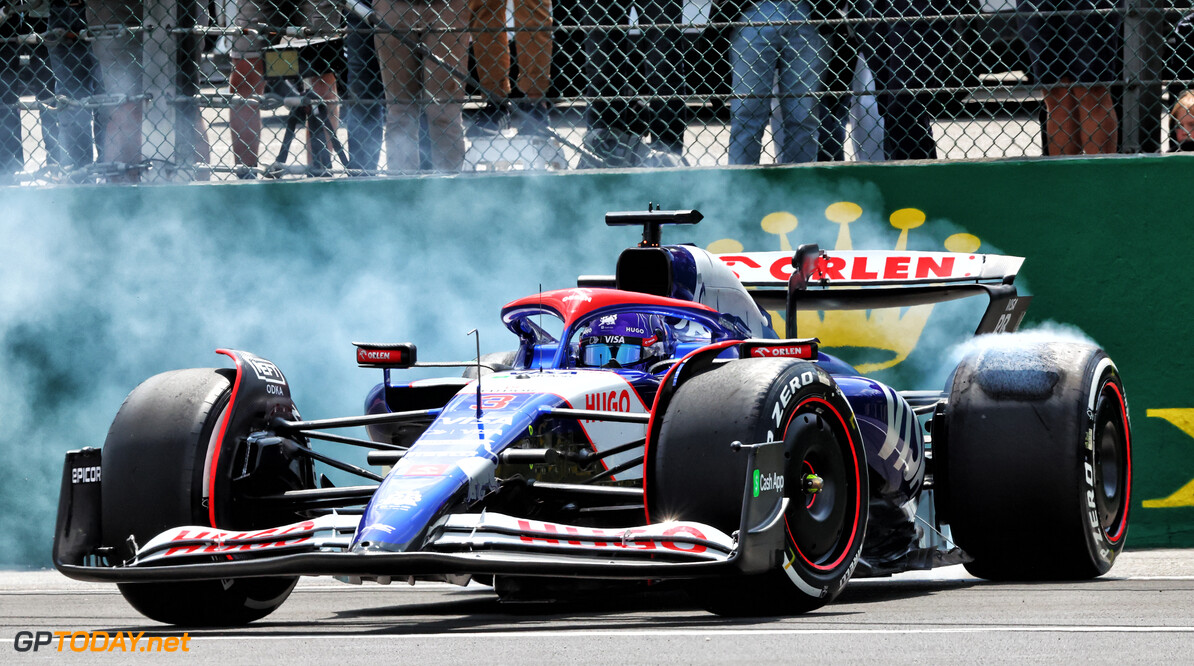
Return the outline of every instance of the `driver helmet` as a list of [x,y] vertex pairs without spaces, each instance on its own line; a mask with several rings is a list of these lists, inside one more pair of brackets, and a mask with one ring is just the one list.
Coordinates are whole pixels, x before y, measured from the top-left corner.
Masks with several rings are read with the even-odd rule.
[[645,371],[658,362],[672,357],[675,351],[675,338],[662,316],[636,313],[626,313],[602,316],[580,330],[577,367],[612,368],[625,368]]

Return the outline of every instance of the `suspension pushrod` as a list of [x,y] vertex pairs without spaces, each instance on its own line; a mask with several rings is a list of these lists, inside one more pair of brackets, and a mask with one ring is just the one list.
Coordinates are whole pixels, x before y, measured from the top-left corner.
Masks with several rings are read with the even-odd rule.
[[281,494],[246,498],[254,500],[281,501],[291,501],[300,502],[351,498],[362,499],[367,499],[375,493],[379,486],[373,485],[365,486],[352,486],[285,491]]
[[601,473],[585,479],[581,481],[581,484],[590,484],[639,465],[643,463],[644,457],[639,457],[608,469]]
[[392,451],[405,452],[408,448],[397,445],[357,438],[349,437],[314,431],[305,431],[304,436],[309,439],[314,439],[338,443],[384,451]]
[[317,461],[322,462],[332,467],[376,481],[381,482],[383,477],[363,468],[323,455],[308,448],[299,446],[295,446],[293,450],[297,453],[311,458]]
[[585,461],[594,461],[641,447],[645,446],[645,438],[642,438],[617,446],[611,448],[607,450],[594,453],[590,453],[585,457]]
[[419,410],[371,415],[304,421],[290,421],[283,419],[275,419],[272,423],[273,427],[281,430],[302,431],[336,428],[363,426],[388,423],[398,423],[417,419],[429,416],[438,416],[443,409],[437,409]]

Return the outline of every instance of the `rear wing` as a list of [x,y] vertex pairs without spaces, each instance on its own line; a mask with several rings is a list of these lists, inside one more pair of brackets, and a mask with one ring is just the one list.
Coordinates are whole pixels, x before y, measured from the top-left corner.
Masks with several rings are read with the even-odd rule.
[[[1016,331],[1032,297],[1018,295],[1013,283],[1024,258],[990,254],[890,251],[825,251],[814,245],[801,245],[795,254],[784,252],[753,252],[715,255],[728,267],[733,270],[758,304],[767,309],[784,309],[790,327],[795,327],[797,310],[836,310],[905,307],[942,302],[982,294],[988,295],[989,303],[975,334]],[[788,337],[794,337],[798,334],[789,328]]]

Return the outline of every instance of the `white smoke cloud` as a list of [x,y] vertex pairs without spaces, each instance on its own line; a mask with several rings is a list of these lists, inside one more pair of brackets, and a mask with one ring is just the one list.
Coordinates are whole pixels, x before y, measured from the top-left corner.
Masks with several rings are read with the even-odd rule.
[[[638,230],[608,230],[592,202],[601,196],[583,177],[427,179],[420,188],[396,188],[414,199],[395,200],[393,182],[352,183],[347,194],[339,183],[6,191],[0,234],[0,464],[0,530],[7,546],[0,550],[0,566],[47,566],[64,451],[101,444],[125,395],[141,381],[159,372],[186,367],[229,367],[229,360],[213,353],[218,346],[243,349],[273,360],[286,374],[304,417],[318,418],[360,413],[366,392],[381,379],[381,372],[356,368],[351,341],[416,342],[423,360],[470,360],[476,349],[468,330],[479,328],[483,353],[514,348],[517,339],[500,324],[500,305],[538,290],[574,286],[577,274],[612,273],[618,250],[637,241]],[[608,208],[644,208],[650,194],[627,187],[624,202],[611,202]],[[570,187],[583,210],[559,210],[558,187]],[[456,371],[439,369],[395,373],[395,382]],[[363,460],[363,453],[341,445],[321,444],[325,451]]]
[[[733,172],[693,169],[640,178],[615,174],[560,174],[537,177],[431,178],[409,188],[388,181],[217,185],[157,188],[7,190],[0,222],[0,470],[0,534],[6,535],[0,565],[47,566],[64,451],[100,445],[126,393],[151,375],[176,368],[229,366],[215,347],[241,348],[273,360],[286,373],[304,417],[318,418],[360,413],[365,394],[382,374],[356,368],[351,341],[416,342],[422,360],[468,360],[475,352],[469,329],[479,328],[483,353],[512,349],[516,340],[498,321],[501,304],[536,291],[574,286],[577,274],[612,274],[618,251],[637,242],[640,230],[603,225],[606,210],[645,209],[649,200],[666,208],[697,208],[708,214],[701,226],[665,228],[664,242],[698,242],[758,234],[761,216],[780,209],[796,211],[802,219],[790,243],[817,242],[832,248],[839,227],[822,219],[824,206],[835,201],[856,201],[865,214],[851,229],[856,247],[892,247],[894,236],[880,192],[874,184],[808,178],[809,185],[795,194],[786,178],[766,181],[751,193],[739,193]],[[922,231],[939,245],[944,223],[931,220]],[[441,369],[396,374],[398,380],[443,374]],[[940,388],[943,378],[931,385],[892,383],[899,388]],[[934,373],[946,366],[938,355],[931,358]],[[344,446],[327,445],[336,455],[352,452]]]
[[1012,334],[989,334],[974,337],[952,348],[949,355],[954,366],[964,358],[972,354],[988,351],[1007,351],[1056,342],[1069,343],[1099,346],[1097,342],[1076,326],[1049,320],[1031,324]]

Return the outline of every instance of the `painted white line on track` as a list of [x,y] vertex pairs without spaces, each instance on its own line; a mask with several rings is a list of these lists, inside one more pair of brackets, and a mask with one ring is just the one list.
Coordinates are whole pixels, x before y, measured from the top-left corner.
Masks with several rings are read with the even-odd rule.
[[[428,639],[433,638],[515,638],[538,637],[545,638],[592,637],[641,637],[702,636],[719,637],[805,635],[866,635],[996,633],[1194,633],[1194,627],[1155,626],[1147,627],[1119,626],[1086,627],[1076,626],[1023,626],[1019,627],[975,627],[839,629],[820,628],[708,630],[696,629],[593,630],[569,631],[565,630],[482,632],[451,632],[435,634],[396,634],[369,636],[383,639],[406,638]],[[259,638],[255,636],[191,636],[192,640],[237,640],[243,638]],[[344,640],[361,638],[356,634],[335,634],[326,637]],[[272,640],[294,640],[292,635],[260,638]],[[318,634],[310,634],[304,640],[322,636]]]
[[[436,591],[447,591],[486,594],[492,591],[486,586],[472,585],[464,587],[445,583],[421,582],[414,587],[404,583],[389,585],[366,584],[362,585],[333,583],[324,581],[314,582],[301,581],[293,593],[346,593],[357,592],[424,593]],[[25,595],[67,595],[118,594],[115,584],[89,584],[78,588],[50,588],[40,589],[34,585],[15,587],[0,587],[0,596]],[[860,587],[868,585],[897,586],[910,583],[953,583],[970,582],[993,586],[1005,587],[1016,583],[992,583],[974,578],[926,578],[895,580],[878,578],[871,579],[862,578],[853,582]],[[1189,582],[1194,580],[1194,575],[1136,575],[1120,577],[1109,576],[1095,580],[1102,582],[1161,581]]]
[[[1194,626],[1028,626],[976,627],[834,629],[819,628],[711,630],[693,629],[678,630],[672,629],[612,631],[577,630],[471,632],[368,634],[341,633],[331,634],[312,633],[305,636],[301,640],[330,640],[343,641],[415,639],[419,640],[438,639],[458,640],[464,638],[487,639],[509,638],[514,639],[537,638],[614,638],[677,637],[682,636],[707,637],[849,635],[932,635],[1046,633],[1077,634],[1117,633],[1132,634],[1156,633],[1165,634],[1194,634]],[[235,641],[295,641],[295,636],[268,636],[248,634],[231,636],[207,636],[190,634],[190,640],[196,642]],[[0,643],[13,643],[14,638],[0,638]],[[178,635],[178,632],[165,632],[161,635]]]

